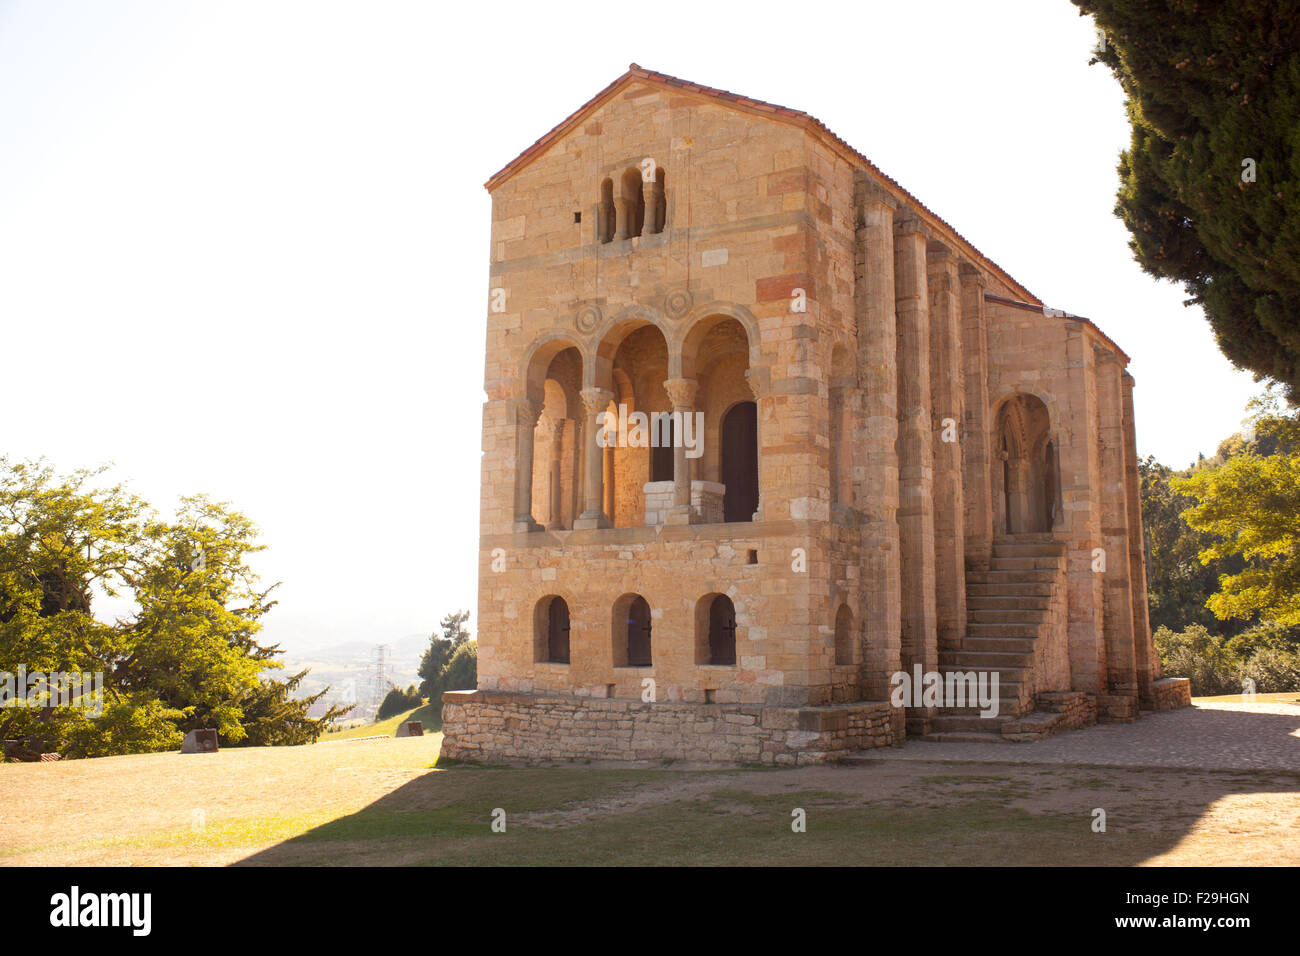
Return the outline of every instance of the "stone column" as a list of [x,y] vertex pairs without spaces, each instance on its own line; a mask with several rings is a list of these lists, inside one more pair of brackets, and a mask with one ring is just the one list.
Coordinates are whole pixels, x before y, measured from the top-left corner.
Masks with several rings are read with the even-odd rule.
[[1136,697],[1138,693],[1133,635],[1133,606],[1129,577],[1130,566],[1128,544],[1127,482],[1124,439],[1122,370],[1117,356],[1108,349],[1094,347],[1097,381],[1099,465],[1102,545],[1106,562],[1103,579],[1103,630],[1105,641],[1109,692],[1119,696]]
[[[927,235],[916,213],[905,212],[895,219],[894,258],[895,298],[898,348],[898,385],[900,505],[898,515],[901,542],[902,614],[901,620],[902,666],[910,673],[918,664],[925,673],[938,670],[934,535],[933,468],[929,311],[926,258]],[[926,734],[935,709],[919,707],[907,710],[907,735]]]
[[515,402],[516,428],[516,459],[514,532],[530,532],[542,529],[531,515],[534,453],[534,437],[535,429],[543,408],[543,403],[523,397]]
[[987,325],[985,313],[985,277],[973,264],[963,263],[959,269],[961,305],[965,424],[961,442],[964,500],[964,539],[967,568],[985,571],[990,567],[993,535],[993,507],[990,469],[995,464],[991,456],[989,411]]
[[644,206],[644,222],[642,232],[642,236],[657,234],[662,230],[663,224],[658,221],[658,201],[662,194],[663,184],[656,179],[643,182],[642,191]]
[[550,522],[547,527],[551,530],[563,530],[562,462],[563,454],[563,441],[566,419],[560,418],[549,421],[549,435],[551,442],[551,455],[549,477]]
[[763,377],[756,368],[747,368],[744,374],[747,383],[754,397],[756,408],[756,436],[757,456],[758,506],[751,519],[756,522],[762,520],[764,509],[763,489],[765,485],[762,473],[765,459],[763,443],[763,390],[762,385]]
[[1144,528],[1140,504],[1140,480],[1136,447],[1133,396],[1134,378],[1126,371],[1122,374],[1124,451],[1126,482],[1127,539],[1133,616],[1133,634],[1135,667],[1141,705],[1147,709],[1155,709],[1154,681],[1161,676],[1160,663],[1151,641],[1145,558]]
[[1064,511],[1064,533],[1067,540],[1068,642],[1072,689],[1105,696],[1107,679],[1106,650],[1101,628],[1102,575],[1094,570],[1094,549],[1102,546],[1098,492],[1100,483],[1097,444],[1097,400],[1093,349],[1086,323],[1068,318],[1063,321],[1065,337],[1064,387],[1061,391],[1061,435],[1068,436],[1061,441],[1061,492]]
[[695,380],[675,378],[664,381],[664,387],[672,405],[673,413],[678,417],[674,423],[674,445],[673,450],[674,472],[674,490],[673,505],[665,519],[665,524],[692,524],[691,479],[691,459],[687,457],[684,436],[687,416],[692,415],[698,384]]
[[898,516],[899,501],[898,418],[898,380],[894,264],[894,199],[869,180],[865,173],[858,173],[855,188],[862,217],[856,236],[855,265],[855,296],[858,318],[858,362],[863,412],[855,422],[852,437],[857,502],[862,510],[861,546],[864,598],[861,688],[867,700],[888,700],[891,676],[901,669],[901,573]]
[[612,527],[611,517],[604,513],[603,475],[604,449],[598,442],[606,411],[613,398],[613,391],[602,388],[584,388],[579,392],[588,416],[585,455],[584,511],[574,522],[574,529],[595,529]]
[[934,443],[935,582],[938,648],[958,650],[966,629],[964,517],[964,491],[962,481],[962,448],[968,436],[964,432],[964,388],[958,263],[951,249],[933,239],[927,246],[927,286],[930,310],[932,433],[937,437]]

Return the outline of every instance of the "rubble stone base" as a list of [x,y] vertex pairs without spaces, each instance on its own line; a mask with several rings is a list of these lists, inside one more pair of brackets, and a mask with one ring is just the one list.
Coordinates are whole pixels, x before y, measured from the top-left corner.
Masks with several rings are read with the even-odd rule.
[[904,743],[904,712],[887,701],[847,703],[814,707],[797,707],[640,701],[478,690],[444,692],[442,757],[483,762],[500,761],[535,763],[580,759],[605,760],[652,760],[799,765],[829,762],[850,752]]
[[1154,702],[1156,711],[1170,710],[1191,705],[1191,693],[1190,680],[1186,678],[1162,678],[1154,682]]

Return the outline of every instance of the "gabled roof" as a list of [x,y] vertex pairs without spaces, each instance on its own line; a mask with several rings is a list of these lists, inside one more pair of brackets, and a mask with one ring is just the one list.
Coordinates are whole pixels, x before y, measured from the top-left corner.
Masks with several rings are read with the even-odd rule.
[[816,118],[806,113],[648,70],[633,62],[625,73],[520,154],[485,183],[485,188],[492,191],[545,152],[549,147],[581,123],[589,115],[629,85],[637,83],[697,96],[722,103],[730,108],[801,127],[824,142],[848,161],[867,170],[884,189],[909,208],[914,209],[939,237],[944,238],[1003,279],[1015,290],[1033,304],[1042,305],[1041,301],[994,262],[986,257],[948,224]]

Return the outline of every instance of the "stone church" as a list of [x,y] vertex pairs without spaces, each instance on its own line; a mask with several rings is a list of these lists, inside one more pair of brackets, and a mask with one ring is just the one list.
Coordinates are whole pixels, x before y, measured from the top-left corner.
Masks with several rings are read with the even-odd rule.
[[[1188,703],[1188,682],[1163,678],[1150,638],[1132,393],[1127,354],[1091,321],[1049,307],[813,116],[633,66],[489,180],[492,220],[482,447],[478,689],[443,695],[444,755],[464,759],[671,759],[804,764],[907,739],[1021,740]],[[994,677],[996,715],[946,695],[898,700],[898,685],[930,675],[941,685]]]

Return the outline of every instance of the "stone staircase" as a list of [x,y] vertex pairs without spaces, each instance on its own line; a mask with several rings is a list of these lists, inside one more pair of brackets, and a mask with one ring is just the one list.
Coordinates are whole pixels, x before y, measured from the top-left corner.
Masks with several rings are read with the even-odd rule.
[[989,570],[966,570],[968,626],[959,648],[939,651],[939,670],[945,677],[952,672],[998,673],[999,680],[999,709],[997,717],[981,717],[979,706],[941,707],[923,741],[1010,742],[1041,738],[1070,726],[1087,706],[1086,695],[1070,693],[1038,693],[1035,683],[1035,657],[1055,602],[1064,602],[1065,545],[1048,534],[1023,534],[995,537]]

